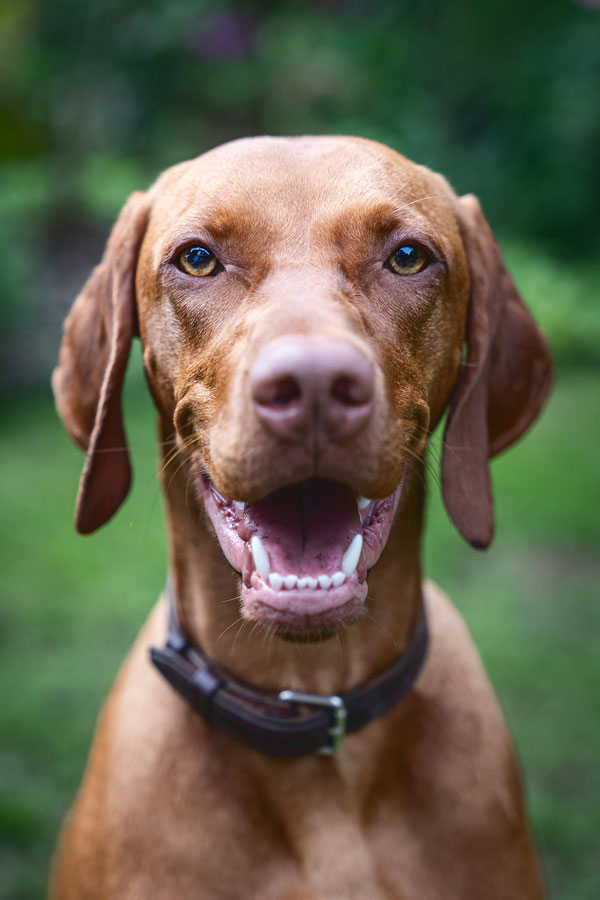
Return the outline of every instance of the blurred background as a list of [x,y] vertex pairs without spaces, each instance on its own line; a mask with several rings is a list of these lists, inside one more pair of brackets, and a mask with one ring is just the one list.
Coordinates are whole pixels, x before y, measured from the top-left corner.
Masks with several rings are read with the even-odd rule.
[[540,422],[521,444],[494,463],[498,535],[491,551],[481,555],[461,544],[441,507],[435,478],[431,478],[425,569],[450,592],[474,633],[516,739],[526,779],[527,796],[551,898],[595,900],[600,896],[599,844],[600,824],[600,722],[599,483],[597,468],[600,341],[600,11],[595,0],[497,0],[448,3],[371,0],[286,0],[282,2],[114,0],[2,0],[0,7],[0,450],[2,482],[0,644],[0,899],[42,898],[55,833],[79,782],[97,712],[121,659],[163,584],[166,555],[156,468],[152,408],[143,386],[139,349],[130,365],[125,403],[136,474],[135,490],[114,521],[91,539],[74,535],[72,512],[82,457],[64,435],[54,411],[48,383],[67,309],[100,254],[111,223],[130,190],[144,188],[165,167],[232,138],[249,134],[350,133],[378,139],[446,175],[458,192],[477,192],[516,280],[551,342],[556,366],[556,389]]

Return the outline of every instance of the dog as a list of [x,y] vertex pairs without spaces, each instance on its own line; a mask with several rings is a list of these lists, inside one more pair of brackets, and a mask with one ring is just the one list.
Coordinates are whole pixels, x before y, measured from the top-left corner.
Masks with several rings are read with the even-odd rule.
[[443,177],[370,140],[344,137],[265,137],[236,140],[165,171],[147,192],[133,193],[117,219],[104,254],[68,315],[52,388],[66,430],[86,453],[75,513],[78,532],[89,534],[109,520],[126,497],[131,479],[120,397],[131,342],[140,336],[147,382],[156,406],[170,555],[170,582],[127,658],[103,710],[81,789],[64,826],[53,866],[50,896],[56,900],[115,898],[260,898],[264,900],[467,900],[538,900],[545,891],[526,817],[518,769],[503,716],[462,619],[438,586],[422,580],[420,553],[424,500],[424,460],[429,436],[447,410],[440,475],[445,506],[459,533],[475,548],[488,547],[495,529],[488,460],[518,439],[541,411],[552,380],[548,346],[515,288],[475,196],[458,197]]

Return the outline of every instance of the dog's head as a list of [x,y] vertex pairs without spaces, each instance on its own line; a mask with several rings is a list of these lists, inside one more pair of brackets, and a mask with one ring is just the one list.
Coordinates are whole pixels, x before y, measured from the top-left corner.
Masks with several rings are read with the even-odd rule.
[[188,514],[208,516],[227,560],[241,573],[243,614],[285,632],[331,631],[359,616],[365,606],[367,572],[382,552],[394,517],[418,475],[428,436],[449,406],[442,461],[443,495],[449,514],[464,537],[476,547],[487,547],[494,532],[488,460],[523,434],[541,408],[551,382],[548,348],[515,288],[475,197],[457,197],[443,178],[376,143],[360,139],[324,138],[256,138],[231,143],[166,171],[147,193],[134,193],[120,214],[101,262],[85,285],[69,316],[53,384],[59,411],[69,433],[87,453],[76,509],[76,528],[87,534],[108,521],[126,496],[131,476],[121,415],[120,396],[131,340],[141,335],[148,381],[163,423],[173,432],[195,495]]

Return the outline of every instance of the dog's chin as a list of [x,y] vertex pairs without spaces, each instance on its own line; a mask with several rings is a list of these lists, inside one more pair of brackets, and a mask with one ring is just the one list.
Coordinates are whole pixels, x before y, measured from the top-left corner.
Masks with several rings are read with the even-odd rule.
[[367,590],[366,580],[351,579],[338,588],[288,591],[275,591],[259,586],[248,589],[243,584],[241,594],[241,612],[247,620],[259,624],[282,639],[299,643],[313,643],[327,640],[345,628],[355,623],[364,616],[367,610],[366,600]]
[[386,543],[401,493],[401,483],[389,497],[379,500],[357,497],[348,485],[328,480],[311,479],[276,490],[259,501],[247,504],[223,496],[206,476],[199,472],[196,482],[208,516],[225,557],[241,577],[241,611],[243,616],[285,640],[299,642],[322,642],[357,621],[366,613],[367,573],[379,557]]
[[352,619],[346,622],[340,622],[336,625],[332,624],[322,626],[312,622],[309,626],[297,626],[280,623],[268,622],[262,619],[250,619],[262,628],[265,633],[274,635],[281,640],[293,644],[317,644],[326,642],[340,632],[349,625],[354,624],[361,616],[360,614],[356,619]]

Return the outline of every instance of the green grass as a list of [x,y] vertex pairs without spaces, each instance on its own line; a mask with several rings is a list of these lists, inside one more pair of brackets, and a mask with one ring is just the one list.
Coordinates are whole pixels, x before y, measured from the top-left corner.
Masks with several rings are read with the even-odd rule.
[[[0,899],[21,900],[42,897],[52,847],[62,818],[79,782],[97,711],[123,655],[163,584],[166,557],[162,511],[155,472],[154,429],[150,402],[138,383],[128,389],[126,407],[136,472],[134,492],[114,521],[92,538],[76,537],[71,526],[74,496],[83,458],[63,434],[48,397],[21,399],[4,410],[0,440],[3,512],[0,529],[3,600],[0,606],[0,683],[2,687],[0,734]],[[551,891],[556,900],[595,900],[600,894],[597,842],[600,831],[600,786],[597,776],[600,747],[598,693],[600,662],[594,639],[600,632],[600,607],[596,590],[600,579],[597,456],[600,422],[590,414],[598,377],[593,372],[565,374],[559,381],[546,413],[527,439],[493,464],[497,501],[497,538],[489,553],[479,554],[464,545],[449,524],[432,478],[425,568],[449,593],[465,614],[498,691],[519,748],[533,821]]]
[[600,305],[598,301],[598,286],[600,282],[600,268],[597,257],[579,260],[573,267],[564,266],[559,252],[552,254],[549,249],[538,247],[527,241],[518,241],[513,237],[501,235],[500,242],[504,257],[518,287],[528,304],[535,318],[541,324],[551,346],[555,363],[599,365],[600,359]]

